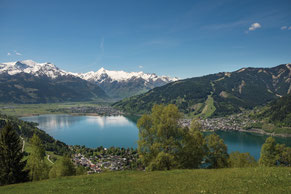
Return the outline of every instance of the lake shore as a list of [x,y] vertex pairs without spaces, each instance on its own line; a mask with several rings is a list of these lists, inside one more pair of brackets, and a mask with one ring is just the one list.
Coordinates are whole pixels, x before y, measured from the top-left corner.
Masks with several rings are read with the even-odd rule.
[[[229,116],[231,117],[214,118],[208,119],[203,119],[199,120],[201,124],[204,131],[216,131],[235,132],[233,131],[241,132],[252,133],[270,136],[280,137],[287,138],[291,137],[291,134],[285,133],[271,133],[266,131],[262,129],[254,128],[245,129],[246,126],[250,124],[257,122],[253,120],[245,120],[240,122],[236,121],[236,117]],[[191,121],[191,119],[182,119],[181,121],[181,125],[184,126],[188,126],[189,128]]]

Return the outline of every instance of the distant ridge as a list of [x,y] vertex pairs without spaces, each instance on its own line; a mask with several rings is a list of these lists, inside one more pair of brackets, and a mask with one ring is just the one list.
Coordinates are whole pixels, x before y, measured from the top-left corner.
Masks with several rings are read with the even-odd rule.
[[110,71],[102,68],[95,72],[92,71],[87,73],[74,73],[65,71],[60,69],[53,64],[48,62],[44,63],[39,63],[29,60],[13,62],[0,63],[0,82],[3,86],[0,86],[0,102],[33,103],[76,101],[88,101],[96,99],[120,99],[145,92],[155,87],[161,86],[179,79],[175,78],[171,78],[166,76],[158,76],[155,74],[149,74],[141,72]]
[[249,109],[255,106],[264,104],[272,100],[291,93],[291,64],[284,64],[271,68],[245,68],[232,72],[225,72],[181,80],[153,89],[144,94],[125,99],[114,104],[114,106],[128,112],[138,112],[140,113],[149,112],[151,108],[154,104],[168,104],[172,103],[177,105],[181,111],[187,114],[205,117],[226,115],[240,112],[244,109]]
[[155,74],[151,74],[140,72],[111,71],[102,68],[95,72],[92,71],[87,73],[81,74],[73,74],[85,80],[96,83],[98,85],[110,96],[114,98],[118,98],[120,99],[125,97],[129,97],[138,94],[143,93],[149,90],[166,84],[178,80],[178,78],[171,78],[167,76],[158,76]]

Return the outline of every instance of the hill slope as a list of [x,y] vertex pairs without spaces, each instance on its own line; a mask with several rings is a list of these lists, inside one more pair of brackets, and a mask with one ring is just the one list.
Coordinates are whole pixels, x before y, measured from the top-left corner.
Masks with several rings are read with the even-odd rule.
[[291,127],[291,94],[289,94],[272,102],[266,106],[261,109],[263,109],[259,114],[258,112],[256,116],[259,118],[266,120],[271,123],[275,124],[276,126],[283,127]]
[[151,172],[133,171],[113,172],[90,175],[71,177],[66,177],[41,181],[0,187],[0,193],[75,193],[286,193],[290,192],[291,188],[290,184],[291,180],[291,168],[252,168],[230,169],[202,170],[183,170],[161,171]]
[[234,72],[228,73],[220,73],[177,81],[164,86],[155,88],[144,94],[125,99],[114,104],[114,106],[123,110],[130,112],[137,112],[141,113],[148,112],[154,104],[167,104],[172,103],[177,105],[181,111],[187,114],[193,114],[206,117],[211,116],[221,116],[239,112],[243,109],[253,108],[255,106],[264,104],[272,100],[291,92],[291,64],[287,64],[271,68],[244,68]]

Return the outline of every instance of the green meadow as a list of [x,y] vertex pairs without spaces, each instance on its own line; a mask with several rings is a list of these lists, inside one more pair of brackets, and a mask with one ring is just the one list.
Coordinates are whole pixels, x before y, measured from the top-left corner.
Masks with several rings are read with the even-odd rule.
[[106,172],[99,174],[68,177],[63,177],[55,179],[50,179],[42,181],[25,183],[5,186],[0,187],[0,193],[9,193],[13,194],[18,193],[69,193],[277,193],[291,193],[291,168],[285,167],[266,168],[258,167],[256,168],[236,168],[214,169],[209,170],[205,169],[191,170],[152,171],[154,172],[134,171]]

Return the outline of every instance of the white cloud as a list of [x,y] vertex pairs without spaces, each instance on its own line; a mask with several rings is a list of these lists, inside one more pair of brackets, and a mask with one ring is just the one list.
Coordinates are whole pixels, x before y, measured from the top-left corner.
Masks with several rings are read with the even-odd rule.
[[261,24],[260,24],[256,22],[257,23],[253,23],[248,29],[249,31],[253,31],[259,28],[261,28]]
[[8,51],[7,56],[13,56],[17,55],[18,56],[22,56],[22,54],[21,53],[16,51],[16,50],[10,52],[9,53]]
[[291,26],[290,27],[289,25],[288,30],[291,30]]
[[284,30],[288,29],[287,28],[287,26],[283,26],[279,29]]
[[137,66],[141,69],[144,67],[141,65]]

